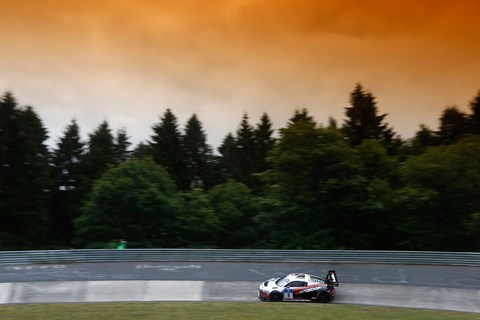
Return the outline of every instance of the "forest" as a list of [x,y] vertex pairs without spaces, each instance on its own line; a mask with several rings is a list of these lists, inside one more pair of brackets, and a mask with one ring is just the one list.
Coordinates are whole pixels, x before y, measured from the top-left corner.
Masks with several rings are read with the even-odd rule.
[[105,120],[83,142],[80,128],[75,119],[67,123],[55,146],[47,146],[48,132],[33,106],[20,106],[12,92],[6,91],[0,97],[0,250],[22,250],[88,248],[115,248],[120,239],[126,239],[128,248],[237,248],[474,251],[480,250],[480,91],[472,98],[467,114],[455,106],[446,106],[438,119],[438,128],[432,129],[422,124],[412,138],[402,139],[386,121],[386,114],[381,114],[374,95],[359,83],[351,91],[343,122],[330,118],[327,125],[319,125],[306,108],[294,110],[289,122],[276,132],[268,114],[264,113],[255,125],[245,113],[236,128],[226,135],[216,151],[208,144],[206,131],[194,113],[182,127],[172,109],[167,109],[152,126],[152,135],[136,146],[132,145],[126,128],[114,131]]

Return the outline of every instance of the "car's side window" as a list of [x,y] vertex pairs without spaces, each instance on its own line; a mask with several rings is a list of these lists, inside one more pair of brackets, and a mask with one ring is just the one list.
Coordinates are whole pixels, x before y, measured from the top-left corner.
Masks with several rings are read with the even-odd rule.
[[310,279],[311,282],[322,284],[325,284],[325,281],[323,279],[316,277],[311,276]]
[[290,282],[290,283],[285,286],[287,287],[302,287],[307,286],[307,283],[302,281],[294,281]]

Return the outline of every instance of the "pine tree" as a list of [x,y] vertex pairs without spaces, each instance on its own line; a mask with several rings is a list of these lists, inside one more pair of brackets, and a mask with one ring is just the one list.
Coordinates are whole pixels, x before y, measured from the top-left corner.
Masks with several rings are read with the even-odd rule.
[[79,167],[81,158],[84,152],[84,144],[81,140],[80,129],[75,119],[73,119],[66,127],[53,153],[54,177],[59,190],[75,190],[77,186],[76,183],[78,182],[76,176],[79,172]]
[[471,114],[469,117],[470,127],[470,131],[471,133],[476,135],[480,135],[480,91],[479,91],[476,97],[470,102],[470,106]]
[[161,119],[161,122],[153,126],[154,135],[151,138],[152,140],[150,144],[154,161],[166,169],[178,186],[181,185],[185,174],[185,156],[183,150],[181,135],[177,123],[177,119],[170,109],[167,109]]
[[273,148],[275,144],[275,138],[273,138],[273,134],[272,123],[269,118],[268,114],[264,113],[261,117],[260,122],[258,123],[254,132],[254,137],[256,152],[256,157],[255,161],[256,165],[256,172],[262,172],[270,168],[270,166],[267,162],[267,157],[269,153]]
[[259,174],[271,169],[271,164],[267,160],[268,155],[273,148],[275,144],[275,138],[273,138],[273,134],[272,123],[270,119],[265,112],[261,117],[259,122],[256,126],[254,133],[255,148],[254,171],[257,174],[253,176],[253,183],[251,187],[254,193],[258,194],[262,191],[264,183],[261,180],[261,175],[258,175]]
[[115,158],[116,163],[121,163],[127,161],[130,157],[132,152],[129,149],[131,143],[127,134],[126,128],[122,128],[118,130],[114,140]]
[[309,123],[313,125],[315,128],[316,124],[316,123],[313,117],[308,114],[308,110],[306,108],[300,109],[302,110],[297,109],[294,111],[294,115],[290,118],[288,123],[288,127],[290,127],[295,124],[300,122]]
[[445,108],[440,119],[440,125],[438,133],[439,139],[442,144],[449,144],[455,142],[459,138],[464,135],[469,133],[468,122],[466,114],[462,112],[455,106],[451,106]]
[[7,92],[0,98],[0,219],[4,222],[0,224],[0,246],[3,250],[8,249],[15,248],[15,244],[18,240],[12,230],[18,229],[19,219],[15,216],[17,215],[15,201],[15,188],[18,183],[16,180],[16,174],[18,169],[13,166],[17,161],[15,157],[15,146],[19,138],[19,124],[17,118],[17,103],[11,92]]
[[47,198],[50,187],[49,172],[49,152],[45,142],[48,138],[47,132],[43,125],[41,120],[31,107],[20,108],[12,93],[6,92],[0,99],[0,217],[3,222],[0,226],[0,247],[7,249],[30,249],[39,248],[48,243],[47,234],[48,225],[47,206]]
[[223,182],[225,182],[230,179],[235,179],[238,174],[237,173],[238,168],[237,163],[237,155],[238,151],[235,137],[230,133],[228,133],[223,140],[222,143],[218,149],[220,156],[219,161],[219,165]]
[[253,175],[256,169],[257,148],[254,128],[250,125],[248,115],[245,113],[236,132],[236,136],[230,133],[225,137],[221,145],[218,149],[221,155],[220,160],[220,164],[224,181],[231,179],[246,184],[250,189],[254,183]]
[[355,146],[359,144],[365,139],[369,139],[381,141],[387,148],[392,147],[391,149],[398,144],[398,138],[395,138],[396,134],[388,126],[384,121],[386,114],[378,115],[378,112],[374,96],[369,92],[364,90],[361,84],[357,84],[350,96],[350,103],[351,107],[346,107],[346,115],[347,117],[342,128],[344,133],[349,140],[351,145]]
[[206,141],[206,136],[202,127],[202,125],[195,114],[187,121],[184,134],[182,137],[182,144],[184,148],[186,169],[185,178],[181,186],[182,189],[202,187],[211,187],[211,176],[210,178],[211,168],[212,152]]
[[334,117],[330,116],[328,120],[328,123],[327,128],[336,130],[338,129],[338,125],[337,121]]
[[254,133],[254,128],[250,124],[248,115],[245,113],[242,118],[240,125],[236,133],[237,157],[237,176],[235,177],[237,181],[245,183],[247,186],[251,187],[252,183],[252,175],[255,171],[256,159],[256,149]]
[[72,120],[66,127],[53,153],[53,172],[54,186],[52,189],[52,193],[50,209],[52,218],[51,237],[58,245],[70,246],[74,233],[73,220],[80,215],[79,210],[81,204],[81,198],[78,187],[81,177],[80,166],[80,162],[84,153],[84,148],[85,144],[81,141],[80,130],[76,120]]
[[[267,241],[271,246],[279,248],[308,248],[325,249],[333,245],[332,227],[336,210],[330,210],[342,200],[341,195],[350,191],[347,184],[356,178],[352,163],[353,149],[348,146],[339,132],[333,129],[319,128],[306,109],[295,111],[294,116],[290,119],[286,128],[280,129],[280,136],[270,155],[272,167],[266,174],[269,182],[268,193],[265,197],[268,209],[257,219],[266,233]],[[302,225],[301,229],[291,227],[295,225]]]
[[107,170],[109,166],[116,164],[115,155],[115,149],[114,138],[111,132],[111,130],[107,122],[103,121],[93,133],[89,134],[89,139],[87,145],[88,147],[86,152],[81,159],[81,180],[80,185],[82,198],[86,197],[90,191],[93,182],[97,179]]
[[425,149],[425,148],[430,146],[434,146],[438,144],[438,137],[436,133],[425,125],[421,124],[419,129],[412,140],[411,147],[414,154],[418,154],[422,153]]
[[152,157],[153,159],[153,155],[152,146],[147,142],[140,142],[134,149],[132,152],[131,156],[137,158],[141,159],[142,158]]

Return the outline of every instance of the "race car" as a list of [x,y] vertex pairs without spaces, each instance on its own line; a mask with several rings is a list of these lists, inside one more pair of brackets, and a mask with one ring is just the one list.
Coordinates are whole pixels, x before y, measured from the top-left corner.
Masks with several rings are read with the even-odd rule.
[[263,301],[270,301],[274,302],[283,301],[314,301],[322,303],[326,303],[333,300],[336,292],[334,287],[339,285],[335,270],[329,270],[325,278],[317,276],[303,273],[295,273],[289,274],[283,277],[270,279],[262,283],[259,288],[258,298]]

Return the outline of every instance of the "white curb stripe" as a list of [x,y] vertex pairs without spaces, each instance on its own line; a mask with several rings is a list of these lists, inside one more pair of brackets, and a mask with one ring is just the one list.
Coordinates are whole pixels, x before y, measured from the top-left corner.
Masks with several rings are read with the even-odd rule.
[[13,284],[11,283],[0,283],[0,304],[10,303],[9,302]]

